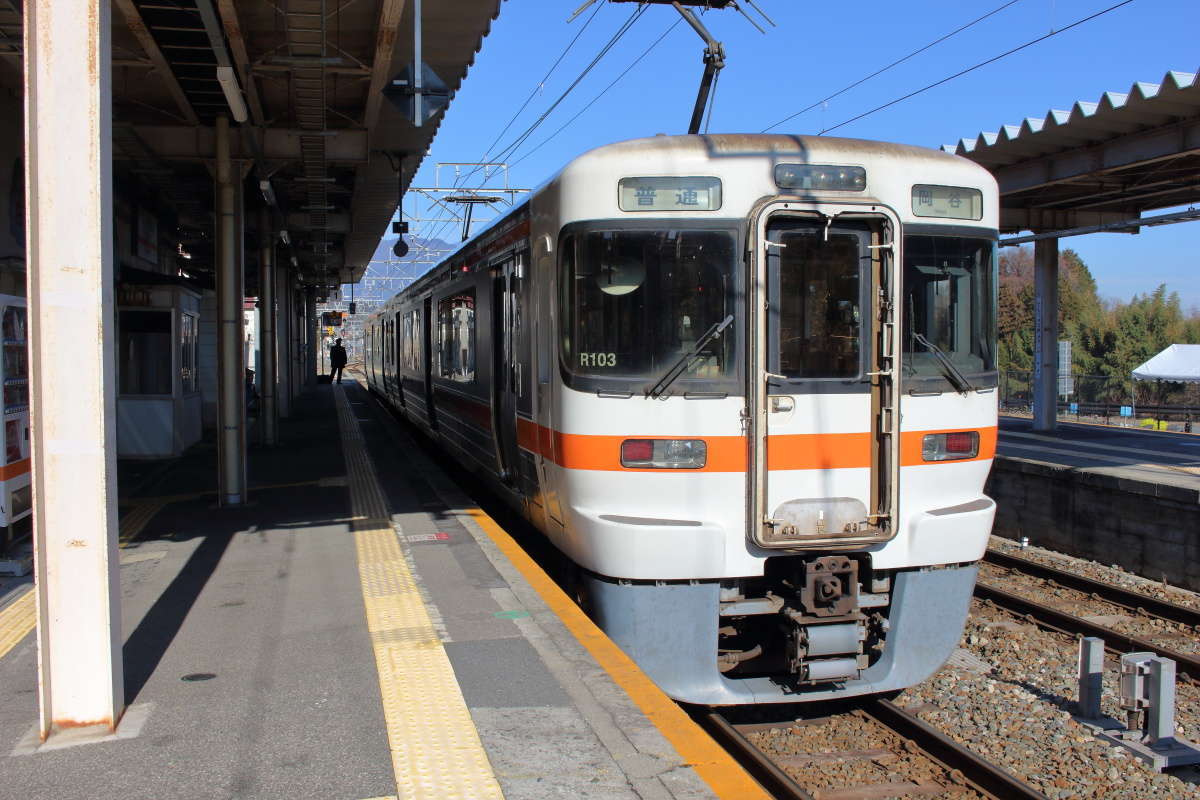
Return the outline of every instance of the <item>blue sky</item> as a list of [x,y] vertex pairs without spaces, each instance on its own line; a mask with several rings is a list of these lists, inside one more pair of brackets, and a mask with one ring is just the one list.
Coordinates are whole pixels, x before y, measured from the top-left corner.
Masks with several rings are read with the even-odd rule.
[[[837,129],[836,135],[936,146],[1070,106],[1077,100],[1096,101],[1104,91],[1126,92],[1134,81],[1158,83],[1169,69],[1193,73],[1200,69],[1200,3],[1195,0],[1134,0],[1128,4],[932,90]],[[758,132],[1005,4],[1007,0],[957,4],[924,0],[833,4],[794,0],[754,0],[778,25],[770,28],[743,0],[742,6],[768,31],[762,35],[733,9],[706,12],[701,19],[727,51],[709,128],[713,132]],[[569,24],[566,17],[584,0],[508,0],[446,116],[415,184],[432,186],[434,163],[494,158],[544,113],[639,7],[633,3],[598,2]],[[506,154],[512,186],[535,187],[577,154],[606,143],[658,133],[685,133],[702,71],[702,42],[669,5],[651,6],[521,146]],[[1120,0],[1017,0],[987,19],[777,128],[785,133],[815,133],[1116,4]],[[1165,283],[1182,297],[1185,308],[1200,306],[1200,221],[1146,230],[1139,235],[1103,234],[1063,240],[1061,247],[1077,249],[1096,277],[1102,297],[1126,299]],[[582,28],[578,41],[540,87],[552,64]],[[529,105],[502,136],[501,131],[533,91]],[[628,72],[601,97],[594,99],[628,68]],[[630,66],[648,47],[650,51],[636,66]],[[594,100],[572,123],[556,131]]]

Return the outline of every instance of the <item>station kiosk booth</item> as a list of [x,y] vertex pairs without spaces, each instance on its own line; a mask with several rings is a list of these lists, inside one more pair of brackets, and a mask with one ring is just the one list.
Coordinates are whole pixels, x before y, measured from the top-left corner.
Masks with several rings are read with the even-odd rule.
[[125,281],[118,287],[117,338],[118,385],[117,408],[117,444],[119,458],[175,458],[202,437],[202,403],[199,380],[201,298],[199,292],[171,277],[143,273],[145,281]]

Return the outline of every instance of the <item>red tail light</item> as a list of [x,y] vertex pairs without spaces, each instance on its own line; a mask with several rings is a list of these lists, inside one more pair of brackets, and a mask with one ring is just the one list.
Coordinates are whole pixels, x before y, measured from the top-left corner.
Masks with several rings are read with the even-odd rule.
[[621,446],[621,459],[624,464],[643,462],[650,462],[653,458],[653,441],[646,439],[630,439],[624,441]]
[[979,450],[979,433],[974,431],[931,434],[923,437],[922,456],[925,462],[934,462],[967,459],[977,457]]
[[976,434],[973,432],[946,433],[945,451],[953,453],[969,453],[976,449]]

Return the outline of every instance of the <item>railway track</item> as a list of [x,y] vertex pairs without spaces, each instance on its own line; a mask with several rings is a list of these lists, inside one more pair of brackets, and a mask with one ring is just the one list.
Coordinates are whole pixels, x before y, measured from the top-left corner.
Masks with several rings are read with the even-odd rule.
[[[821,748],[819,752],[805,752],[773,757],[750,740],[768,729],[783,729],[811,723],[734,724],[718,711],[702,712],[697,718],[714,738],[729,750],[766,789],[781,800],[876,800],[887,797],[921,796],[1001,798],[1005,800],[1046,800],[1041,793],[888,700],[877,698],[860,703],[852,713],[882,727],[895,736],[881,736],[871,744],[878,745],[891,741],[886,747],[842,749]],[[855,762],[870,762],[888,767],[882,782],[863,775],[850,779],[849,785],[817,788],[804,786],[789,774],[788,768],[801,765],[828,773],[836,766]],[[918,769],[918,773],[899,780],[894,773],[914,764],[914,759],[929,759],[939,776],[930,778],[927,769]]]
[[[1200,681],[1200,657],[1164,646],[1144,637],[1120,631],[982,581],[976,584],[976,596],[985,601],[1026,618],[1044,628],[1070,635],[1099,637],[1111,652],[1147,651],[1176,661],[1178,675],[1186,680]],[[1144,615],[1200,630],[1200,612],[1188,608],[1070,573],[1012,555],[989,550],[984,558],[988,563],[1049,581],[1064,587],[1084,593],[1091,597],[1123,608],[1136,615]]]
[[1177,604],[1090,578],[997,550],[988,549],[984,558],[986,562],[1003,568],[1016,570],[1031,576],[1051,581],[1061,586],[1084,592],[1135,612],[1147,614],[1200,629],[1200,610]]

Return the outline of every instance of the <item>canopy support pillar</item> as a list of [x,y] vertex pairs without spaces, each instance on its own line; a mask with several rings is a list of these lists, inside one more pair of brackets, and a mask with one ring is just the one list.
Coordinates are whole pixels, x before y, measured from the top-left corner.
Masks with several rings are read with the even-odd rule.
[[1058,291],[1059,249],[1057,237],[1035,241],[1035,297],[1034,320],[1035,327],[1033,407],[1035,431],[1055,431],[1057,426],[1058,350]]

